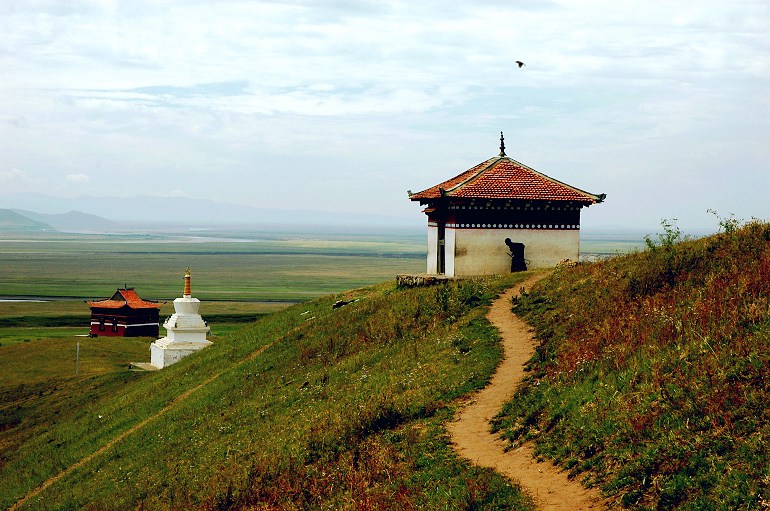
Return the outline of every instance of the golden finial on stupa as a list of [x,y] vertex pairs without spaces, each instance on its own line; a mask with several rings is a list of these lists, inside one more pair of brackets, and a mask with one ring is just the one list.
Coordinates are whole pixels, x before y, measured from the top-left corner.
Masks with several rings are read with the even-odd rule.
[[187,297],[191,296],[191,271],[192,271],[190,267],[187,267],[185,271],[184,282],[184,296]]

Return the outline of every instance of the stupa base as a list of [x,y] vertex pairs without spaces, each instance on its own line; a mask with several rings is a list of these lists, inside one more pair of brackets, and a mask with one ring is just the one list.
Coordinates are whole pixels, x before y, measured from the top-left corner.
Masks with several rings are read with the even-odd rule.
[[167,343],[163,338],[151,344],[150,348],[151,354],[151,364],[156,367],[161,369],[169,366],[188,356],[209,346],[214,343],[208,341],[186,342],[177,342]]

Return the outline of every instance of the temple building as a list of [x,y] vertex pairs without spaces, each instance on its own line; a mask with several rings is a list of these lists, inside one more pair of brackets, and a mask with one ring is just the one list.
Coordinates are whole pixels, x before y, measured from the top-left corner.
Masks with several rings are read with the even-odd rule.
[[427,273],[436,275],[463,276],[498,274],[554,266],[566,259],[577,261],[579,256],[580,210],[584,207],[603,202],[605,194],[595,195],[549,177],[507,156],[505,152],[504,138],[501,131],[499,154],[450,179],[417,193],[408,192],[410,200],[420,202],[428,219]]
[[86,302],[91,309],[90,336],[120,336],[124,337],[143,336],[157,337],[159,332],[159,310],[165,302],[150,301],[141,299],[133,288],[118,289],[111,298],[102,300]]
[[183,297],[173,300],[175,313],[165,321],[163,325],[167,332],[166,336],[153,342],[150,347],[151,357],[150,363],[153,367],[161,369],[177,362],[183,358],[213,344],[206,337],[210,329],[199,313],[200,301],[191,295],[191,272],[189,268],[185,271]]

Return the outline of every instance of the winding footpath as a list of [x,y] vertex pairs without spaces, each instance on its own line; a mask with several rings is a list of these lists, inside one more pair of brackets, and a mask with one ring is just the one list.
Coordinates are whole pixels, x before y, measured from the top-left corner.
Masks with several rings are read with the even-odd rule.
[[490,432],[490,421],[511,397],[525,376],[524,365],[533,355],[536,345],[529,325],[511,312],[511,299],[519,293],[519,288],[529,289],[539,280],[548,274],[541,273],[531,277],[519,286],[509,289],[494,301],[487,315],[488,320],[500,331],[504,349],[504,357],[489,385],[474,395],[448,427],[454,449],[458,454],[479,466],[492,468],[519,484],[526,493],[533,497],[538,509],[546,511],[583,510],[600,510],[604,508],[600,492],[596,489],[588,490],[575,480],[570,480],[565,472],[549,462],[536,462],[531,444],[526,444],[519,448],[506,451],[507,444],[496,434]]

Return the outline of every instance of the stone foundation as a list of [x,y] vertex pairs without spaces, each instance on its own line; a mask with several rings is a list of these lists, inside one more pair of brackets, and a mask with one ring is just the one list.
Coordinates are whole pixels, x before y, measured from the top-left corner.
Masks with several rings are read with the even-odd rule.
[[153,342],[150,347],[151,355],[151,364],[160,369],[169,366],[190,355],[212,344],[212,342],[207,340],[194,342],[181,342],[179,341],[171,342],[166,338]]
[[448,281],[453,279],[452,277],[441,275],[417,274],[402,274],[396,276],[396,283],[399,288],[407,288],[429,286]]

